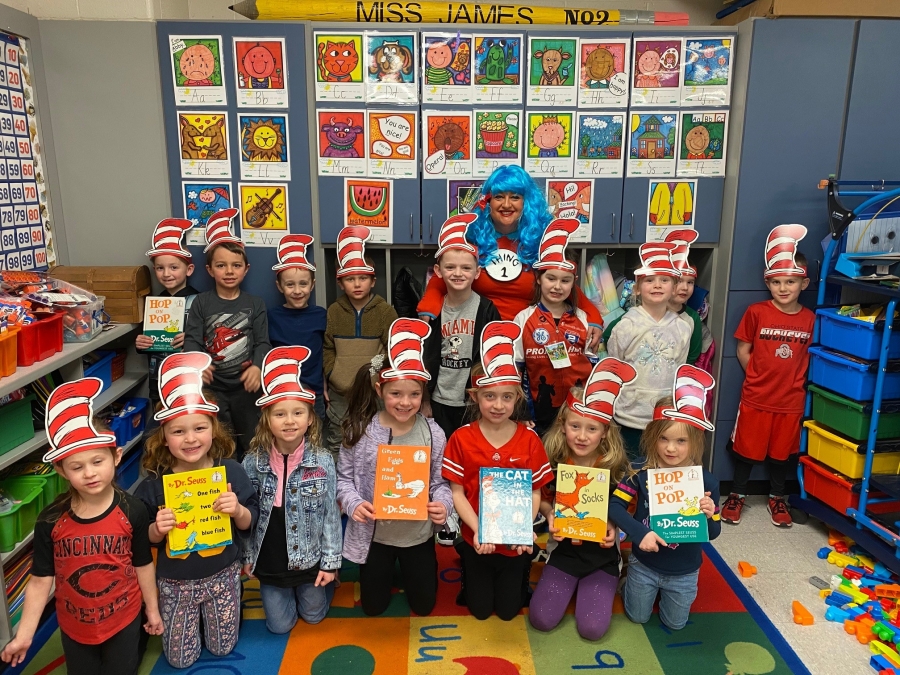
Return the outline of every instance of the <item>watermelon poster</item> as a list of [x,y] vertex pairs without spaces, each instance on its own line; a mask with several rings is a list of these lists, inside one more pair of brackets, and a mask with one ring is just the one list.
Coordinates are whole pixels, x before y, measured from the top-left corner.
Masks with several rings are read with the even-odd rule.
[[371,235],[370,243],[392,243],[393,199],[393,184],[391,180],[345,178],[345,226],[355,226],[362,225],[370,228]]
[[418,177],[418,160],[416,150],[418,144],[417,133],[418,113],[409,111],[367,110],[369,176],[399,177]]

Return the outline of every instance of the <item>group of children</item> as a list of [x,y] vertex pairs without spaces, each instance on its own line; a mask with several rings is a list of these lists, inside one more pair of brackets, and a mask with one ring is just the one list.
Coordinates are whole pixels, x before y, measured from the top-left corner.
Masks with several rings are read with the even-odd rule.
[[[482,542],[479,529],[480,468],[530,469],[532,477],[532,518],[543,514],[551,535],[549,560],[530,600],[530,621],[538,631],[554,629],[575,597],[577,630],[584,638],[599,639],[608,628],[621,568],[618,527],[632,539],[633,550],[623,591],[626,615],[634,622],[648,622],[658,595],[661,621],[673,630],[684,627],[696,593],[701,557],[699,544],[669,545],[649,528],[647,469],[703,465],[704,432],[712,429],[703,408],[713,378],[689,363],[697,324],[677,311],[676,287],[697,274],[687,263],[689,237],[641,246],[635,305],[609,333],[606,358],[598,362],[588,347],[588,326],[577,306],[576,264],[566,257],[566,244],[578,221],[554,220],[541,241],[533,306],[504,322],[491,301],[471,291],[479,272],[478,251],[465,237],[471,217],[452,217],[441,230],[435,270],[448,289],[435,323],[401,318],[374,292],[375,270],[365,255],[366,227],[344,227],[338,241],[338,283],[345,294],[326,311],[309,304],[316,271],[305,254],[312,237],[289,234],[278,247],[277,283],[285,305],[266,312],[262,301],[240,290],[249,267],[243,247],[230,228],[236,209],[225,209],[207,221],[206,266],[216,289],[195,296],[186,322],[183,349],[154,364],[157,427],[146,441],[142,464],[148,475],[132,497],[113,484],[122,449],[91,413],[101,382],[88,378],[59,386],[47,403],[46,422],[51,448],[45,458],[71,483],[71,490],[42,513],[36,530],[33,574],[17,634],[1,653],[13,665],[25,658],[55,577],[57,611],[70,672],[136,672],[140,631],[161,635],[168,663],[184,669],[198,660],[202,645],[218,657],[229,653],[238,641],[242,574],[258,577],[267,626],[272,633],[288,633],[299,619],[316,624],[328,613],[343,558],[359,564],[360,607],[369,616],[387,610],[397,562],[409,607],[424,616],[435,607],[438,582],[435,534],[461,529],[455,544],[462,560],[462,601],[476,618],[513,619],[529,599],[528,575],[534,548]],[[177,519],[162,495],[164,474],[224,466],[229,484],[212,507],[233,519],[234,542],[215,554],[172,557],[165,542]],[[799,289],[807,284],[793,231],[779,234],[766,277],[774,296],[770,311],[741,323],[739,355],[751,381],[771,377],[756,333],[782,344],[773,358],[788,359],[785,341],[800,334],[772,318],[773,310],[794,317]],[[562,463],[609,469],[612,482],[607,533],[602,543],[563,538],[554,524],[555,467]],[[386,520],[374,517],[375,465],[379,445],[430,446],[427,520]],[[149,253],[166,295],[188,296],[191,255],[181,243],[190,222],[173,219],[158,224]],[[743,403],[734,448],[749,460],[766,457],[760,419],[783,441],[778,414],[749,396]],[[698,502],[713,540],[720,532],[718,481],[704,470],[705,497]],[[743,421],[754,414],[756,430],[744,432]],[[796,374],[805,349],[794,347]]]

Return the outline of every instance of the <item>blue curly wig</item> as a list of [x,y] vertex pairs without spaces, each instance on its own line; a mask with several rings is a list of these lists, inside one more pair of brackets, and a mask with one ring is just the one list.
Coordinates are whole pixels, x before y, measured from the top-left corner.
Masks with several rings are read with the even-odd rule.
[[[530,175],[519,166],[513,165],[504,165],[495,170],[482,185],[481,194],[488,195],[510,192],[521,195],[523,199],[523,207],[516,232],[507,235],[510,239],[519,240],[518,257],[523,266],[530,266],[537,260],[541,238],[546,227],[552,219],[546,199]],[[490,208],[489,203],[472,211],[478,215],[477,219],[469,225],[466,234],[467,239],[478,247],[480,255],[479,262],[483,267],[498,248],[497,241],[501,235],[497,233],[490,217]]]

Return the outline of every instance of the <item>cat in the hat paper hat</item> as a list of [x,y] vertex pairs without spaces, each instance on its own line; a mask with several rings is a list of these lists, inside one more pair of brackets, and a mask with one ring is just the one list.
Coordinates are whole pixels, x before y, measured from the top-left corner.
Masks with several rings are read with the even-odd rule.
[[778,225],[768,235],[765,248],[765,266],[764,279],[776,306],[782,311],[789,314],[796,314],[801,308],[799,301],[800,293],[808,287],[809,283],[807,258],[798,250],[799,242],[806,236],[807,230],[803,225],[795,224]]
[[338,233],[337,248],[338,269],[336,276],[339,287],[358,311],[365,307],[371,298],[374,290],[375,282],[375,269],[365,251],[365,244],[371,237],[371,231],[365,226],[346,226]]
[[[315,240],[311,235],[303,234],[291,234],[283,237],[277,249],[277,257],[278,261],[271,269],[276,272],[276,288],[285,296],[285,307],[292,309],[303,309],[308,307],[316,281],[315,275],[316,267],[308,260],[309,248]],[[270,339],[272,336],[272,315],[270,310],[269,318],[270,322]],[[280,318],[275,317],[276,323]]]
[[566,252],[571,237],[579,228],[581,224],[577,219],[567,218],[557,218],[550,222],[545,230],[540,243],[538,260],[533,264],[536,281],[535,299],[556,315],[566,309],[566,305],[573,307],[578,306],[577,267],[574,257]]

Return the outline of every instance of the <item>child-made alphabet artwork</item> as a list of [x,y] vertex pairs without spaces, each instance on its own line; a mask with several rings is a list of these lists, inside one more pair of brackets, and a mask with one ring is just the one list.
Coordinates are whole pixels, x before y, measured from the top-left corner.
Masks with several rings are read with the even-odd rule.
[[417,143],[417,113],[412,111],[367,110],[369,176],[406,177],[417,177],[417,157],[416,153]]
[[366,53],[367,57],[366,80],[366,101],[414,104],[418,102],[418,53],[415,33],[384,33],[375,31],[366,33]]
[[614,40],[606,40],[582,38],[580,42],[579,75],[579,89],[578,106],[588,108],[620,108],[628,105],[631,40],[624,39]]
[[361,179],[345,178],[345,226],[352,226],[361,225],[369,228],[371,232],[370,243],[392,243],[393,197],[393,180]]
[[573,130],[574,112],[537,111],[533,112],[527,112],[528,146],[525,162],[525,169],[531,176],[539,176],[564,178],[573,176],[573,143],[572,134]]
[[241,227],[240,237],[246,246],[265,247],[277,247],[282,237],[289,232],[287,184],[278,184],[239,183]]
[[226,113],[194,112],[179,112],[177,115],[181,162],[181,176],[186,177],[213,178],[231,178],[231,165],[228,152],[228,122]]
[[242,38],[234,37],[234,57],[237,107],[276,108],[288,108],[288,98],[285,42],[283,38]]
[[318,175],[339,175],[362,176],[367,174],[366,135],[367,126],[364,109],[318,109],[317,113],[318,123],[317,143],[318,151]]
[[193,228],[188,231],[186,240],[188,245],[198,245],[202,246],[206,245],[205,232],[206,222],[210,216],[221,210],[232,206],[232,188],[231,183],[223,183],[183,182],[182,187],[184,210],[184,217],[193,223]]
[[248,115],[238,114],[238,120],[240,131],[240,178],[248,180],[290,180],[290,167],[288,147],[287,115]]
[[532,470],[489,468],[482,467],[480,471],[479,512],[479,539],[481,543],[531,546],[533,542],[532,515]]
[[472,35],[456,33],[430,33],[426,32],[422,34],[423,64],[422,103],[457,104],[471,102],[473,94],[472,87]]
[[623,175],[624,167],[623,139],[625,112],[615,114],[587,112],[579,112],[577,119],[577,131],[575,169],[574,173],[575,177],[619,177]]
[[609,470],[582,467],[564,464],[560,464],[557,469],[556,490],[554,508],[554,524],[560,531],[560,535],[578,540],[601,541],[606,537],[610,480]]
[[427,179],[446,179],[452,177],[470,177],[472,173],[472,150],[471,137],[472,111],[423,111],[423,129],[426,145],[426,156],[423,163],[423,177]]
[[632,106],[678,105],[681,100],[681,92],[682,52],[683,42],[681,38],[663,38],[641,39],[634,39],[633,87],[631,102]]
[[199,553],[203,558],[221,553],[224,547],[232,543],[231,517],[227,514],[214,511],[213,505],[220,494],[229,490],[225,466],[215,466],[211,468],[165,475],[163,479],[165,506],[173,511],[176,519],[176,525],[167,535],[167,555],[172,558],[185,558],[191,553]]
[[657,469],[648,469],[649,515],[649,527],[661,537],[668,545],[687,543],[701,543],[709,541],[707,517],[699,508],[699,501],[704,497],[705,492],[702,467],[697,466]]
[[682,96],[682,104],[689,106],[726,106],[730,104],[731,78],[735,38],[704,38],[685,38],[684,65]]
[[577,97],[577,78],[578,38],[557,38],[531,37],[529,41],[528,61],[529,65],[528,93],[527,102],[550,106],[565,105],[575,105]]
[[221,36],[178,36],[172,35],[169,39],[176,106],[184,105],[195,106],[223,106],[227,103],[223,78]]
[[664,181],[649,181],[648,218],[646,225],[646,241],[664,241],[668,232],[679,229],[696,229],[695,214],[697,199],[697,180],[673,180]]
[[497,34],[481,35],[475,34],[474,39],[474,72],[473,76],[474,88],[473,100],[477,103],[488,103],[497,104],[522,102],[522,50],[523,36]]
[[695,112],[682,112],[679,156],[677,166],[677,175],[686,177],[697,176],[720,176],[725,174],[725,157],[728,113],[724,111],[699,111]]
[[339,104],[349,101],[363,101],[365,96],[364,72],[366,64],[363,48],[363,35],[359,33],[322,33],[316,32],[314,36],[315,42],[315,55],[316,101],[328,101]]
[[572,218],[578,220],[582,225],[568,237],[570,243],[582,242],[586,243],[591,241],[592,235],[593,187],[594,181],[590,180],[565,180],[559,181],[547,180],[547,199],[551,215],[555,218]]
[[474,176],[488,177],[499,166],[507,164],[521,165],[522,158],[521,127],[523,110],[485,110],[475,110],[474,143],[475,149]]
[[429,501],[430,465],[431,447],[425,446],[379,445],[375,471],[375,487],[373,504],[376,520],[411,520],[420,521],[428,519],[427,505]]
[[660,112],[630,113],[629,160],[627,164],[627,176],[675,176],[675,154],[677,143],[678,111]]
[[481,192],[481,187],[484,181],[480,180],[448,180],[448,217],[462,213],[469,213],[474,209]]

